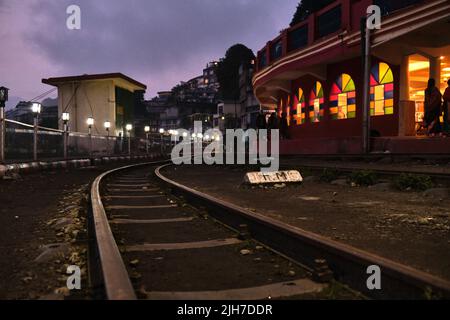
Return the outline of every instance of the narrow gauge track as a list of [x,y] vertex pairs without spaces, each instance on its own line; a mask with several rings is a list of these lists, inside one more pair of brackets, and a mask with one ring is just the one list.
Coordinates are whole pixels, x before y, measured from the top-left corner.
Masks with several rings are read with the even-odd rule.
[[[425,273],[369,253],[285,224],[212,197],[172,181],[163,175],[165,165],[155,168],[162,163],[151,163],[143,165],[124,167],[104,174],[97,178],[92,187],[92,230],[96,236],[94,259],[98,261],[100,277],[94,277],[104,288],[106,299],[117,299],[261,299],[269,297],[299,297],[321,291],[325,286],[319,283],[322,276],[331,270],[335,279],[368,296],[377,299],[423,299],[427,297],[450,298],[450,283]],[[382,290],[367,290],[367,267],[378,265],[382,271]],[[201,213],[183,201],[202,209]],[[214,219],[226,224],[229,228],[217,223]],[[283,257],[296,262],[304,268],[290,262]],[[311,274],[317,282],[307,279]],[[153,176],[154,168],[158,181]]]
[[[216,221],[199,210],[174,197],[163,189],[154,172],[159,163],[150,163],[142,165],[128,166],[105,173],[98,177],[93,184],[91,192],[92,218],[90,230],[95,236],[95,241],[91,246],[90,272],[99,266],[91,276],[91,281],[104,292],[100,297],[112,300],[148,299],[157,300],[217,300],[237,299],[242,300],[260,300],[268,298],[281,298],[309,296],[319,294],[328,285],[310,280],[305,269],[247,237],[244,233],[233,230]],[[343,288],[347,295],[355,294]]]

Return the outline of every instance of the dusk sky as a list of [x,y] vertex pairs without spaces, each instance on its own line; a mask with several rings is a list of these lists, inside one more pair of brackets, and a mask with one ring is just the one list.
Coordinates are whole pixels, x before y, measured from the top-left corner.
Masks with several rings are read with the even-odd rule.
[[[52,88],[41,83],[41,78],[98,73],[121,72],[148,85],[147,98],[155,96],[157,91],[170,89],[179,82],[200,75],[207,62],[223,57],[227,48],[236,43],[243,43],[255,52],[263,47],[266,42],[278,35],[279,31],[287,27],[298,4],[298,0],[94,0],[0,0],[0,35],[2,42],[0,53],[0,84],[10,88],[10,107],[16,104],[18,100],[29,100]],[[73,3],[81,7],[82,30],[68,30],[66,26],[66,8]]]

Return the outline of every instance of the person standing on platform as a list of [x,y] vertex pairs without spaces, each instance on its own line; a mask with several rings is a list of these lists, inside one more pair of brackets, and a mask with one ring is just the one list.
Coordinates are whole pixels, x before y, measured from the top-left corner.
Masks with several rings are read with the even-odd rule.
[[271,114],[269,118],[268,123],[269,137],[271,140],[271,130],[278,130],[279,128],[279,120],[277,114],[278,110],[277,110]]
[[425,101],[424,105],[425,107],[425,122],[427,129],[428,135],[433,137],[437,134],[439,134],[441,130],[440,121],[440,117],[442,102],[442,96],[439,90],[436,86],[436,83],[434,79],[430,79],[428,82],[428,86],[425,92]]
[[263,112],[264,111],[260,111],[260,112],[257,117],[256,122],[256,126],[259,133],[259,130],[262,130],[267,129],[267,124],[266,117]]
[[449,116],[450,96],[450,80],[448,80],[447,85],[448,83],[448,86],[445,91],[443,98],[444,100],[443,107],[444,127],[444,131],[447,135],[450,134],[450,120]]
[[280,122],[280,134],[282,139],[284,140],[289,139],[289,128],[288,124],[287,115],[286,113],[283,113]]

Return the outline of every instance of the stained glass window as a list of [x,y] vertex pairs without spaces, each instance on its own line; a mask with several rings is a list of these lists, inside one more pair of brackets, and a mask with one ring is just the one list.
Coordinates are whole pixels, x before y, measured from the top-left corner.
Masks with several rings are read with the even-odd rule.
[[371,116],[375,116],[390,115],[394,114],[394,78],[393,73],[390,67],[385,63],[379,63],[372,68],[370,83],[371,88],[370,91],[370,108]]
[[300,125],[306,123],[306,102],[303,90],[300,87],[298,90],[297,100],[297,104],[294,108],[293,111],[294,115],[293,117],[297,125]]
[[341,119],[345,119],[356,118],[356,91],[355,84],[353,80],[350,75],[346,74],[342,74],[335,82],[331,88],[330,103],[330,115],[333,120]]
[[323,120],[324,112],[324,94],[322,85],[320,82],[316,82],[312,91],[311,92],[309,102],[309,117],[311,122],[314,123],[319,122]]

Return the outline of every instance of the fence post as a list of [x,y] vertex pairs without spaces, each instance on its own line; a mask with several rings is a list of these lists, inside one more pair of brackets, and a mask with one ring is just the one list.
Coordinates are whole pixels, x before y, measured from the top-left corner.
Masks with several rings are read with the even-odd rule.
[[131,158],[131,133],[129,133],[128,136],[128,154]]
[[38,157],[37,154],[38,150],[38,118],[37,114],[35,114],[34,119],[34,127],[33,144],[33,160],[36,161],[37,161]]
[[5,163],[5,137],[6,133],[5,116],[5,109],[3,105],[0,105],[0,163]]
[[67,123],[64,123],[63,141],[64,155],[64,160],[67,160],[68,158],[68,127]]
[[94,157],[93,156],[93,149],[92,134],[92,129],[90,125],[89,128],[89,148],[90,158]]

